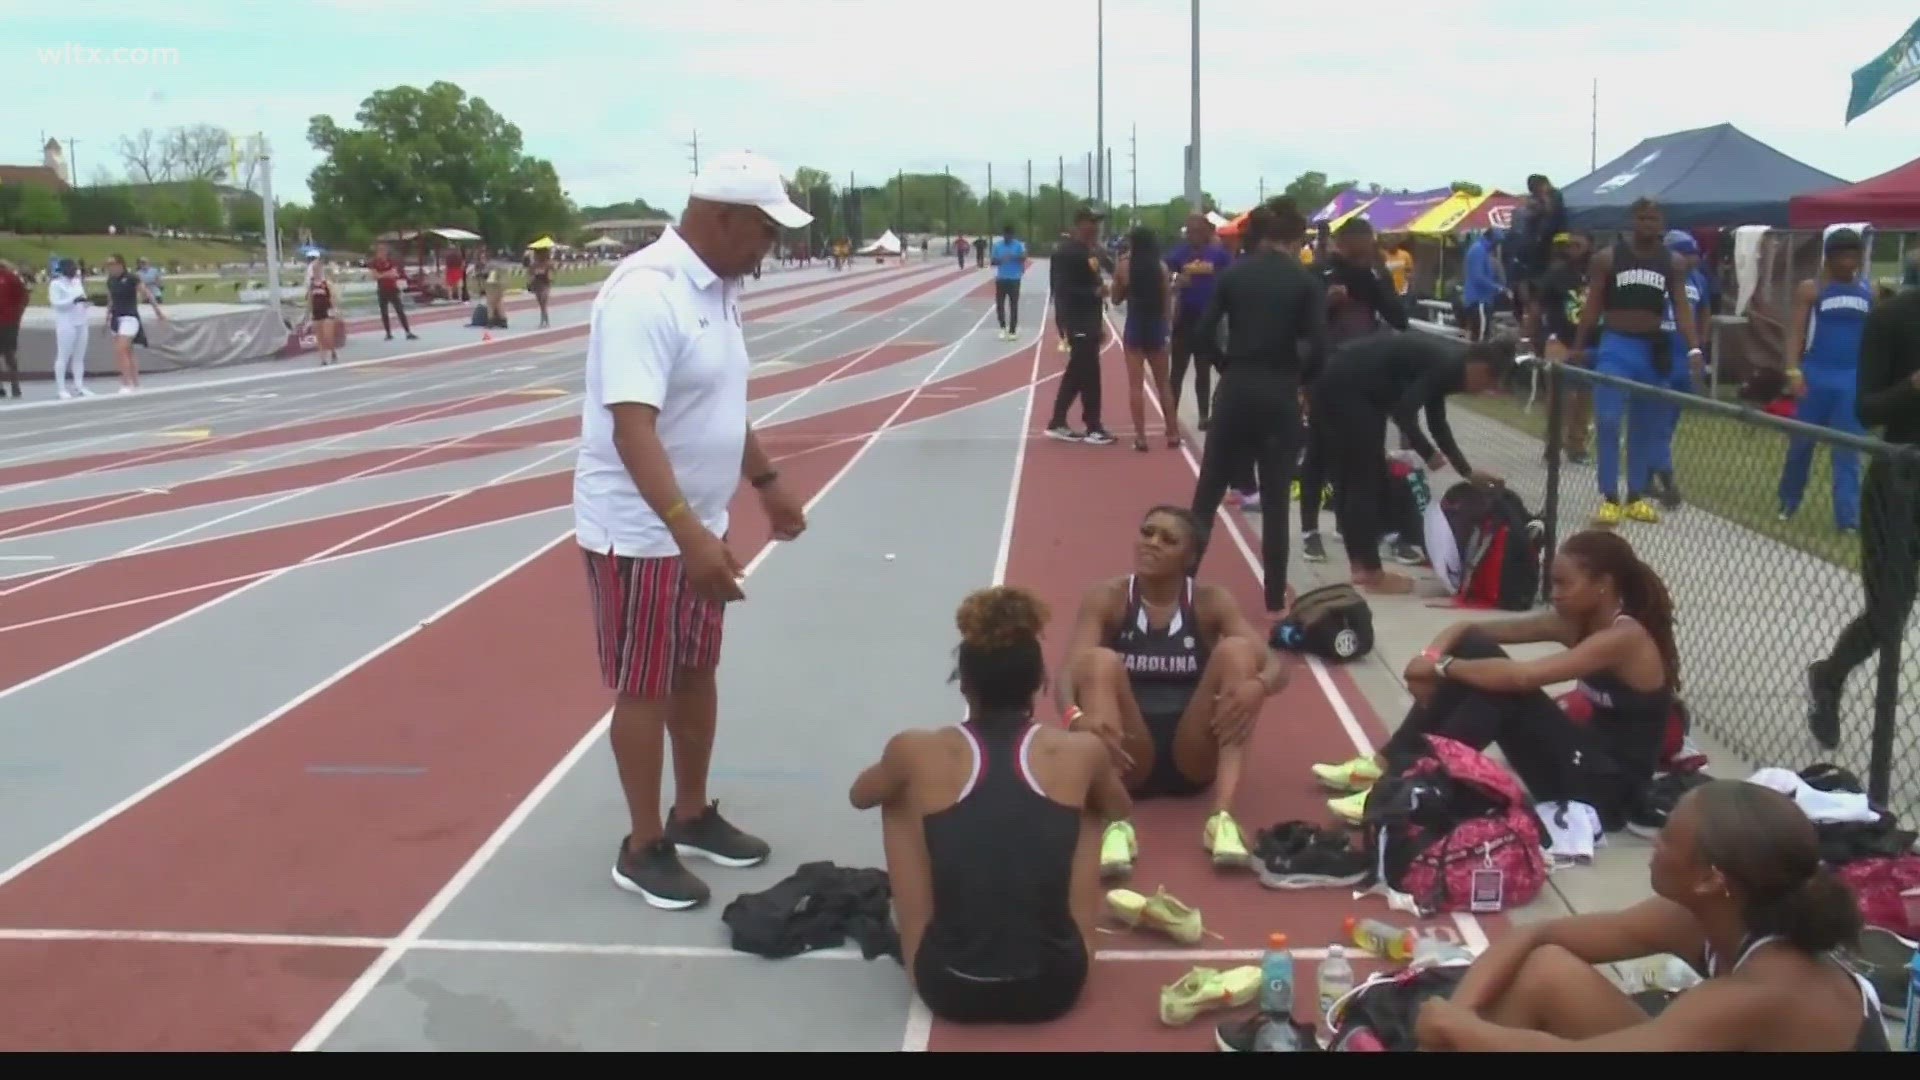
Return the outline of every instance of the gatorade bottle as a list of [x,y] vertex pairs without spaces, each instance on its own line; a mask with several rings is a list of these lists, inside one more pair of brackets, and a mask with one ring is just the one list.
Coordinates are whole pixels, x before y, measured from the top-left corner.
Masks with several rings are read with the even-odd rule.
[[1402,961],[1411,958],[1414,948],[1414,936],[1412,931],[1404,930],[1376,919],[1348,916],[1344,921],[1344,930],[1354,945],[1380,958]]
[[1261,964],[1262,975],[1261,1010],[1270,1016],[1283,1017],[1291,1016],[1293,1010],[1295,981],[1293,960],[1285,933],[1270,933],[1269,945]]

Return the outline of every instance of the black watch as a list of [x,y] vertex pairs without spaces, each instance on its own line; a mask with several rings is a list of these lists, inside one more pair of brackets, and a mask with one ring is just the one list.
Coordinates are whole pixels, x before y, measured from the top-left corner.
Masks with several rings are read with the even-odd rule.
[[750,484],[757,489],[764,489],[774,483],[779,477],[778,470],[770,470],[750,478]]

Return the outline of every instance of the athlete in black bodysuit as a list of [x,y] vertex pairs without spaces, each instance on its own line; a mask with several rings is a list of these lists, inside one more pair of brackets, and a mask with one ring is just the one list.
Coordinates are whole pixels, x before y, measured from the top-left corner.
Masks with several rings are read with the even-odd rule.
[[[1267,697],[1286,684],[1288,670],[1224,588],[1195,583],[1196,526],[1186,510],[1171,506],[1151,509],[1141,523],[1133,574],[1101,581],[1086,593],[1056,681],[1059,707],[1071,726],[1101,734],[1125,768],[1125,782],[1134,798],[1185,797],[1213,787],[1213,806],[1203,830],[1203,844],[1217,866],[1245,866],[1250,861],[1244,838],[1230,810],[1239,787],[1245,746]],[[1108,826],[1101,854],[1102,873],[1114,879],[1128,875],[1139,847],[1131,823],[1118,821]]]
[[1048,612],[1026,590],[998,586],[971,594],[959,608],[958,682],[969,708],[962,726],[904,732],[891,738],[880,761],[860,774],[849,792],[856,809],[881,808],[888,869],[904,964],[920,998],[936,1018],[965,1022],[1038,1022],[1056,1018],[1076,1004],[1088,976],[1101,899],[1097,862],[1101,825],[1125,817],[1132,804],[1106,747],[1096,736],[1033,722],[1033,703],[1046,677],[1040,638]]

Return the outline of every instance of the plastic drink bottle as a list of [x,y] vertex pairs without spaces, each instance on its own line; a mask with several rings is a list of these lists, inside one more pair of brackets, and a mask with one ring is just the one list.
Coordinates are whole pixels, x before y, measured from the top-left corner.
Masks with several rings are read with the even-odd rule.
[[1293,1009],[1295,980],[1293,960],[1285,933],[1270,934],[1268,949],[1261,962],[1262,982],[1260,1003],[1262,1011],[1271,1016],[1282,1017],[1291,1016]]
[[1331,1014],[1334,1004],[1352,990],[1355,984],[1355,973],[1342,945],[1336,944],[1329,947],[1327,958],[1319,965],[1317,978],[1320,1015],[1325,1023],[1331,1024]]

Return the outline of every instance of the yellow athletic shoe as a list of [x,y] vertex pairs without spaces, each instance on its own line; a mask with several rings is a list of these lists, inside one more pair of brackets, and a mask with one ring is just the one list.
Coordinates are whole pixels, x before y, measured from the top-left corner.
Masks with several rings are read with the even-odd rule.
[[1324,787],[1334,791],[1348,793],[1363,790],[1381,778],[1383,772],[1372,755],[1363,755],[1339,764],[1315,764],[1310,767],[1314,775]]
[[1329,800],[1326,805],[1338,817],[1350,825],[1358,825],[1362,820],[1369,791],[1361,791],[1342,798]]
[[1201,913],[1168,894],[1162,886],[1151,899],[1133,890],[1117,889],[1107,892],[1106,903],[1111,914],[1129,928],[1146,928],[1163,932],[1179,943],[1191,946],[1200,942],[1206,933]]
[[1203,847],[1209,854],[1215,867],[1244,867],[1250,864],[1251,857],[1245,845],[1243,834],[1230,813],[1223,810],[1217,812],[1207,820],[1203,834]]
[[1130,878],[1138,849],[1136,834],[1130,822],[1122,820],[1109,823],[1104,832],[1100,854],[1101,874],[1103,881],[1124,881]]
[[1602,526],[1612,526],[1624,521],[1625,511],[1617,502],[1609,501],[1603,501],[1595,516],[1595,523]]
[[1635,500],[1626,506],[1625,511],[1626,518],[1636,521],[1650,523],[1658,522],[1660,518],[1658,511],[1652,503],[1642,498]]
[[1166,1026],[1178,1026],[1190,1022],[1203,1012],[1247,1005],[1256,999],[1261,986],[1261,972],[1258,966],[1245,966],[1223,971],[1197,966],[1176,982],[1163,988],[1160,995],[1160,1019]]

